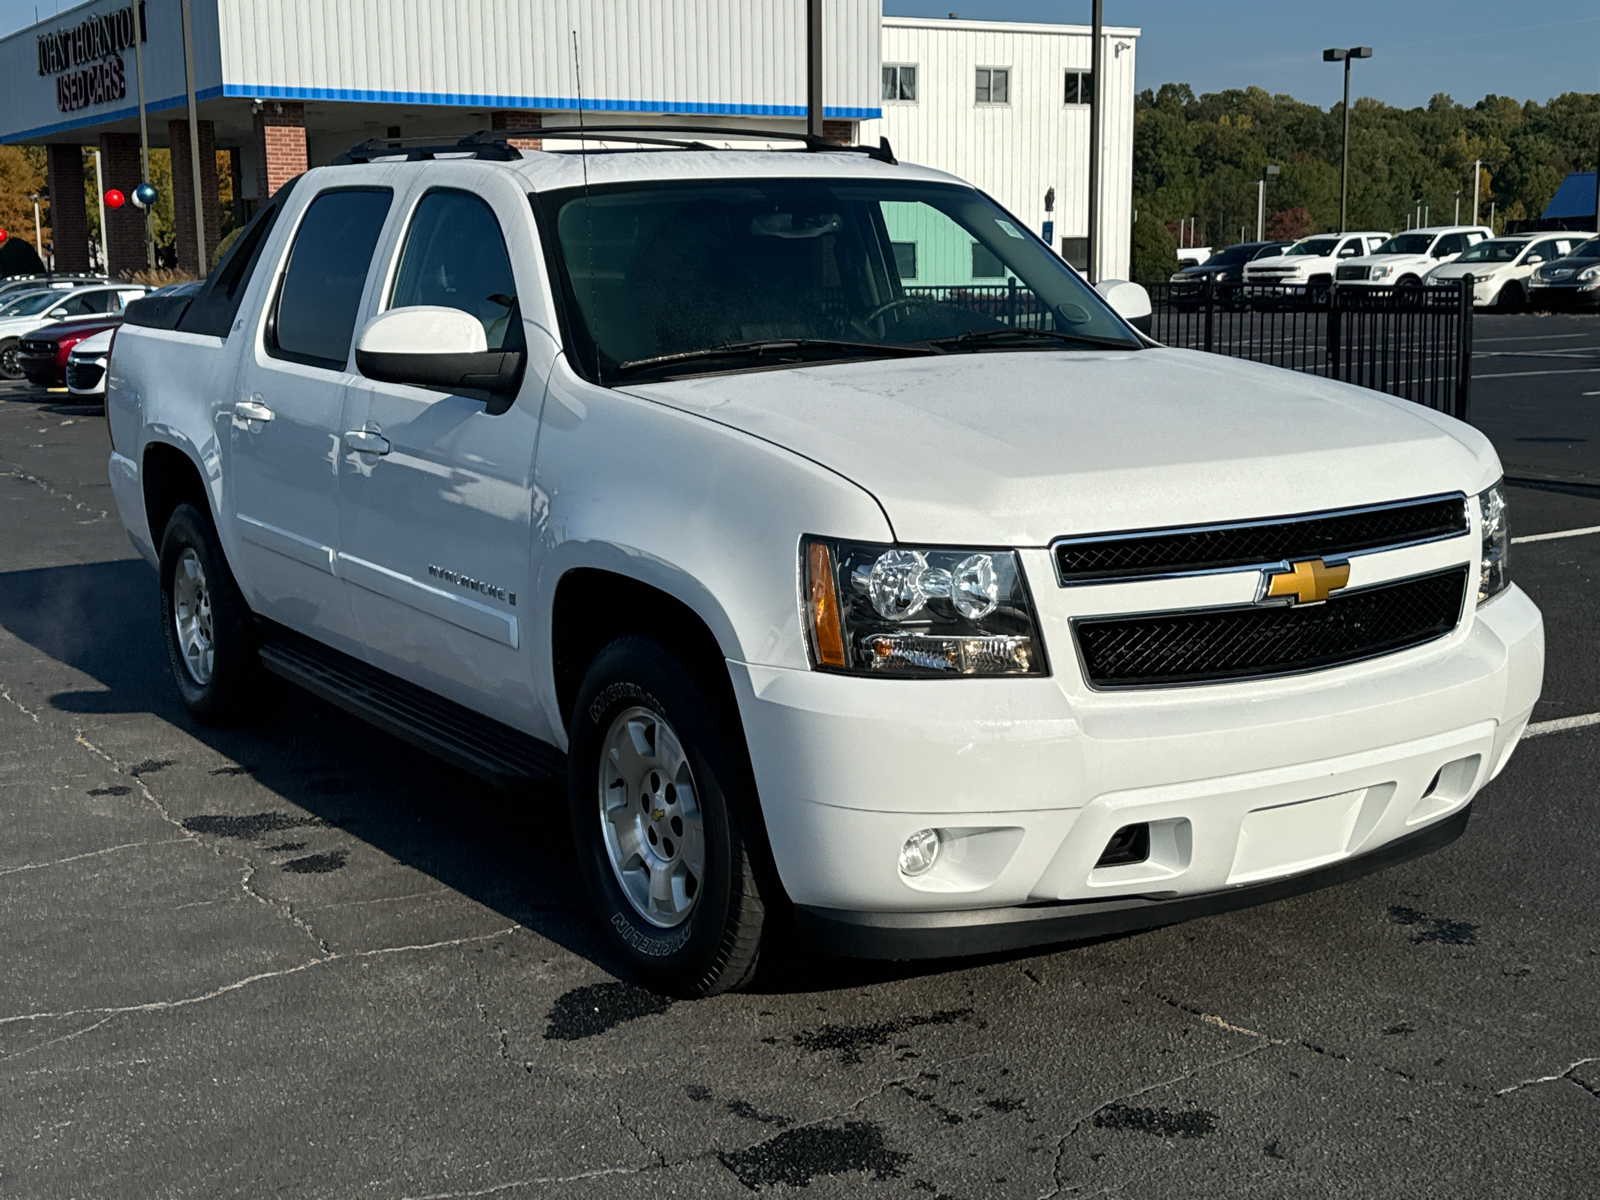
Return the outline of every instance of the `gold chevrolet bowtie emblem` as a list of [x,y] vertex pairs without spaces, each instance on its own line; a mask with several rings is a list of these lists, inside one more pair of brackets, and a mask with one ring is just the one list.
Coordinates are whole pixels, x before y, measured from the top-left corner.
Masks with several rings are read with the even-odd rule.
[[661,821],[665,815],[664,809],[656,809],[651,811],[650,816],[650,820],[657,822]]
[[1290,570],[1267,574],[1263,599],[1289,598],[1300,604],[1320,603],[1328,599],[1330,594],[1346,586],[1349,580],[1350,568],[1348,564],[1329,566],[1321,558],[1295,562]]

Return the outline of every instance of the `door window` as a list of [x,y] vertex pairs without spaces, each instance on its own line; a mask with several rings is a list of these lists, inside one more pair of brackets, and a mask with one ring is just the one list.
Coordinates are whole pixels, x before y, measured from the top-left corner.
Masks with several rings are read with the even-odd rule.
[[1432,257],[1441,258],[1459,254],[1464,250],[1463,235],[1459,234],[1447,234],[1438,239],[1431,252]]
[[299,228],[280,290],[267,343],[272,356],[332,370],[345,369],[363,290],[375,247],[393,198],[390,189],[353,189],[323,193],[310,204]]
[[432,305],[455,308],[471,314],[482,323],[490,350],[521,348],[521,331],[515,281],[501,229],[493,212],[483,200],[469,193],[445,190],[428,193],[416,207],[389,307]]

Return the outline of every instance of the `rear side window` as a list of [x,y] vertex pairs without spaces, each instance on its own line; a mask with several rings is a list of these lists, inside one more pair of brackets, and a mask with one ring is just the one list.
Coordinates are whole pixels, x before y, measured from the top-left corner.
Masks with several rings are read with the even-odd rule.
[[516,285],[501,229],[491,209],[483,200],[468,193],[444,190],[428,193],[417,206],[406,241],[390,307],[441,306],[459,309],[477,318],[484,326],[489,350],[520,349],[522,344]]
[[345,369],[360,302],[376,244],[393,198],[390,189],[352,189],[323,193],[311,203],[299,227],[274,310],[267,340],[268,350],[273,356],[333,370]]
[[177,326],[182,331],[227,338],[268,236],[294,184],[292,179],[282,188],[254,216],[210,273],[204,285],[182,313]]

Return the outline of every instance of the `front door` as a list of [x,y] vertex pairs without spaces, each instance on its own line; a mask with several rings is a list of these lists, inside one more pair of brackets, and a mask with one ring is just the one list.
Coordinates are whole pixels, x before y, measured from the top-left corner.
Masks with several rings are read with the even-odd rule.
[[[350,585],[350,598],[369,662],[515,726],[536,731],[527,654],[533,463],[547,363],[528,363],[519,399],[504,413],[490,414],[483,399],[352,377],[346,395],[345,468],[342,481],[339,573]],[[464,310],[482,321],[490,349],[525,349],[518,283],[497,212],[478,194],[442,188],[423,195],[410,219],[390,296],[378,309],[434,304]],[[535,254],[518,255],[530,274],[524,294],[533,294]],[[503,212],[506,223],[527,219],[527,202],[519,197],[522,213]]]
[[342,406],[354,329],[374,251],[393,197],[389,189],[342,189],[322,193],[310,203],[295,235],[289,261],[269,305],[263,333],[238,374],[231,423],[231,498],[238,543],[237,576],[254,611],[301,632],[349,648],[353,630],[346,590],[336,573]]

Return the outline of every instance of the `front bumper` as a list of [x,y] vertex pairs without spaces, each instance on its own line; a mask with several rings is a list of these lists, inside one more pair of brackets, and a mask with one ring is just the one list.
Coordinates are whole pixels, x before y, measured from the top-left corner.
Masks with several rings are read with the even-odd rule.
[[[845,952],[892,957],[975,953],[1184,919],[1187,904],[1227,907],[1275,894],[1252,889],[1297,878],[1310,888],[1339,865],[1371,861],[1390,844],[1432,845],[1418,835],[1457,817],[1506,762],[1525,725],[1543,681],[1543,628],[1537,607],[1514,587],[1473,613],[1456,638],[1363,664],[1245,685],[1162,689],[1109,699],[1070,691],[1071,658],[1054,652],[1055,678],[941,681],[864,679],[730,663],[775,861],[784,887],[810,929]],[[909,880],[898,872],[898,850],[911,832],[941,829],[945,849],[928,875]],[[1096,865],[1113,833],[1125,825],[1149,823],[1152,849],[1145,862],[1108,868]]]
[[1593,309],[1600,306],[1600,282],[1580,286],[1571,284],[1535,285],[1530,290],[1530,304],[1533,308],[1554,311],[1568,311]]

